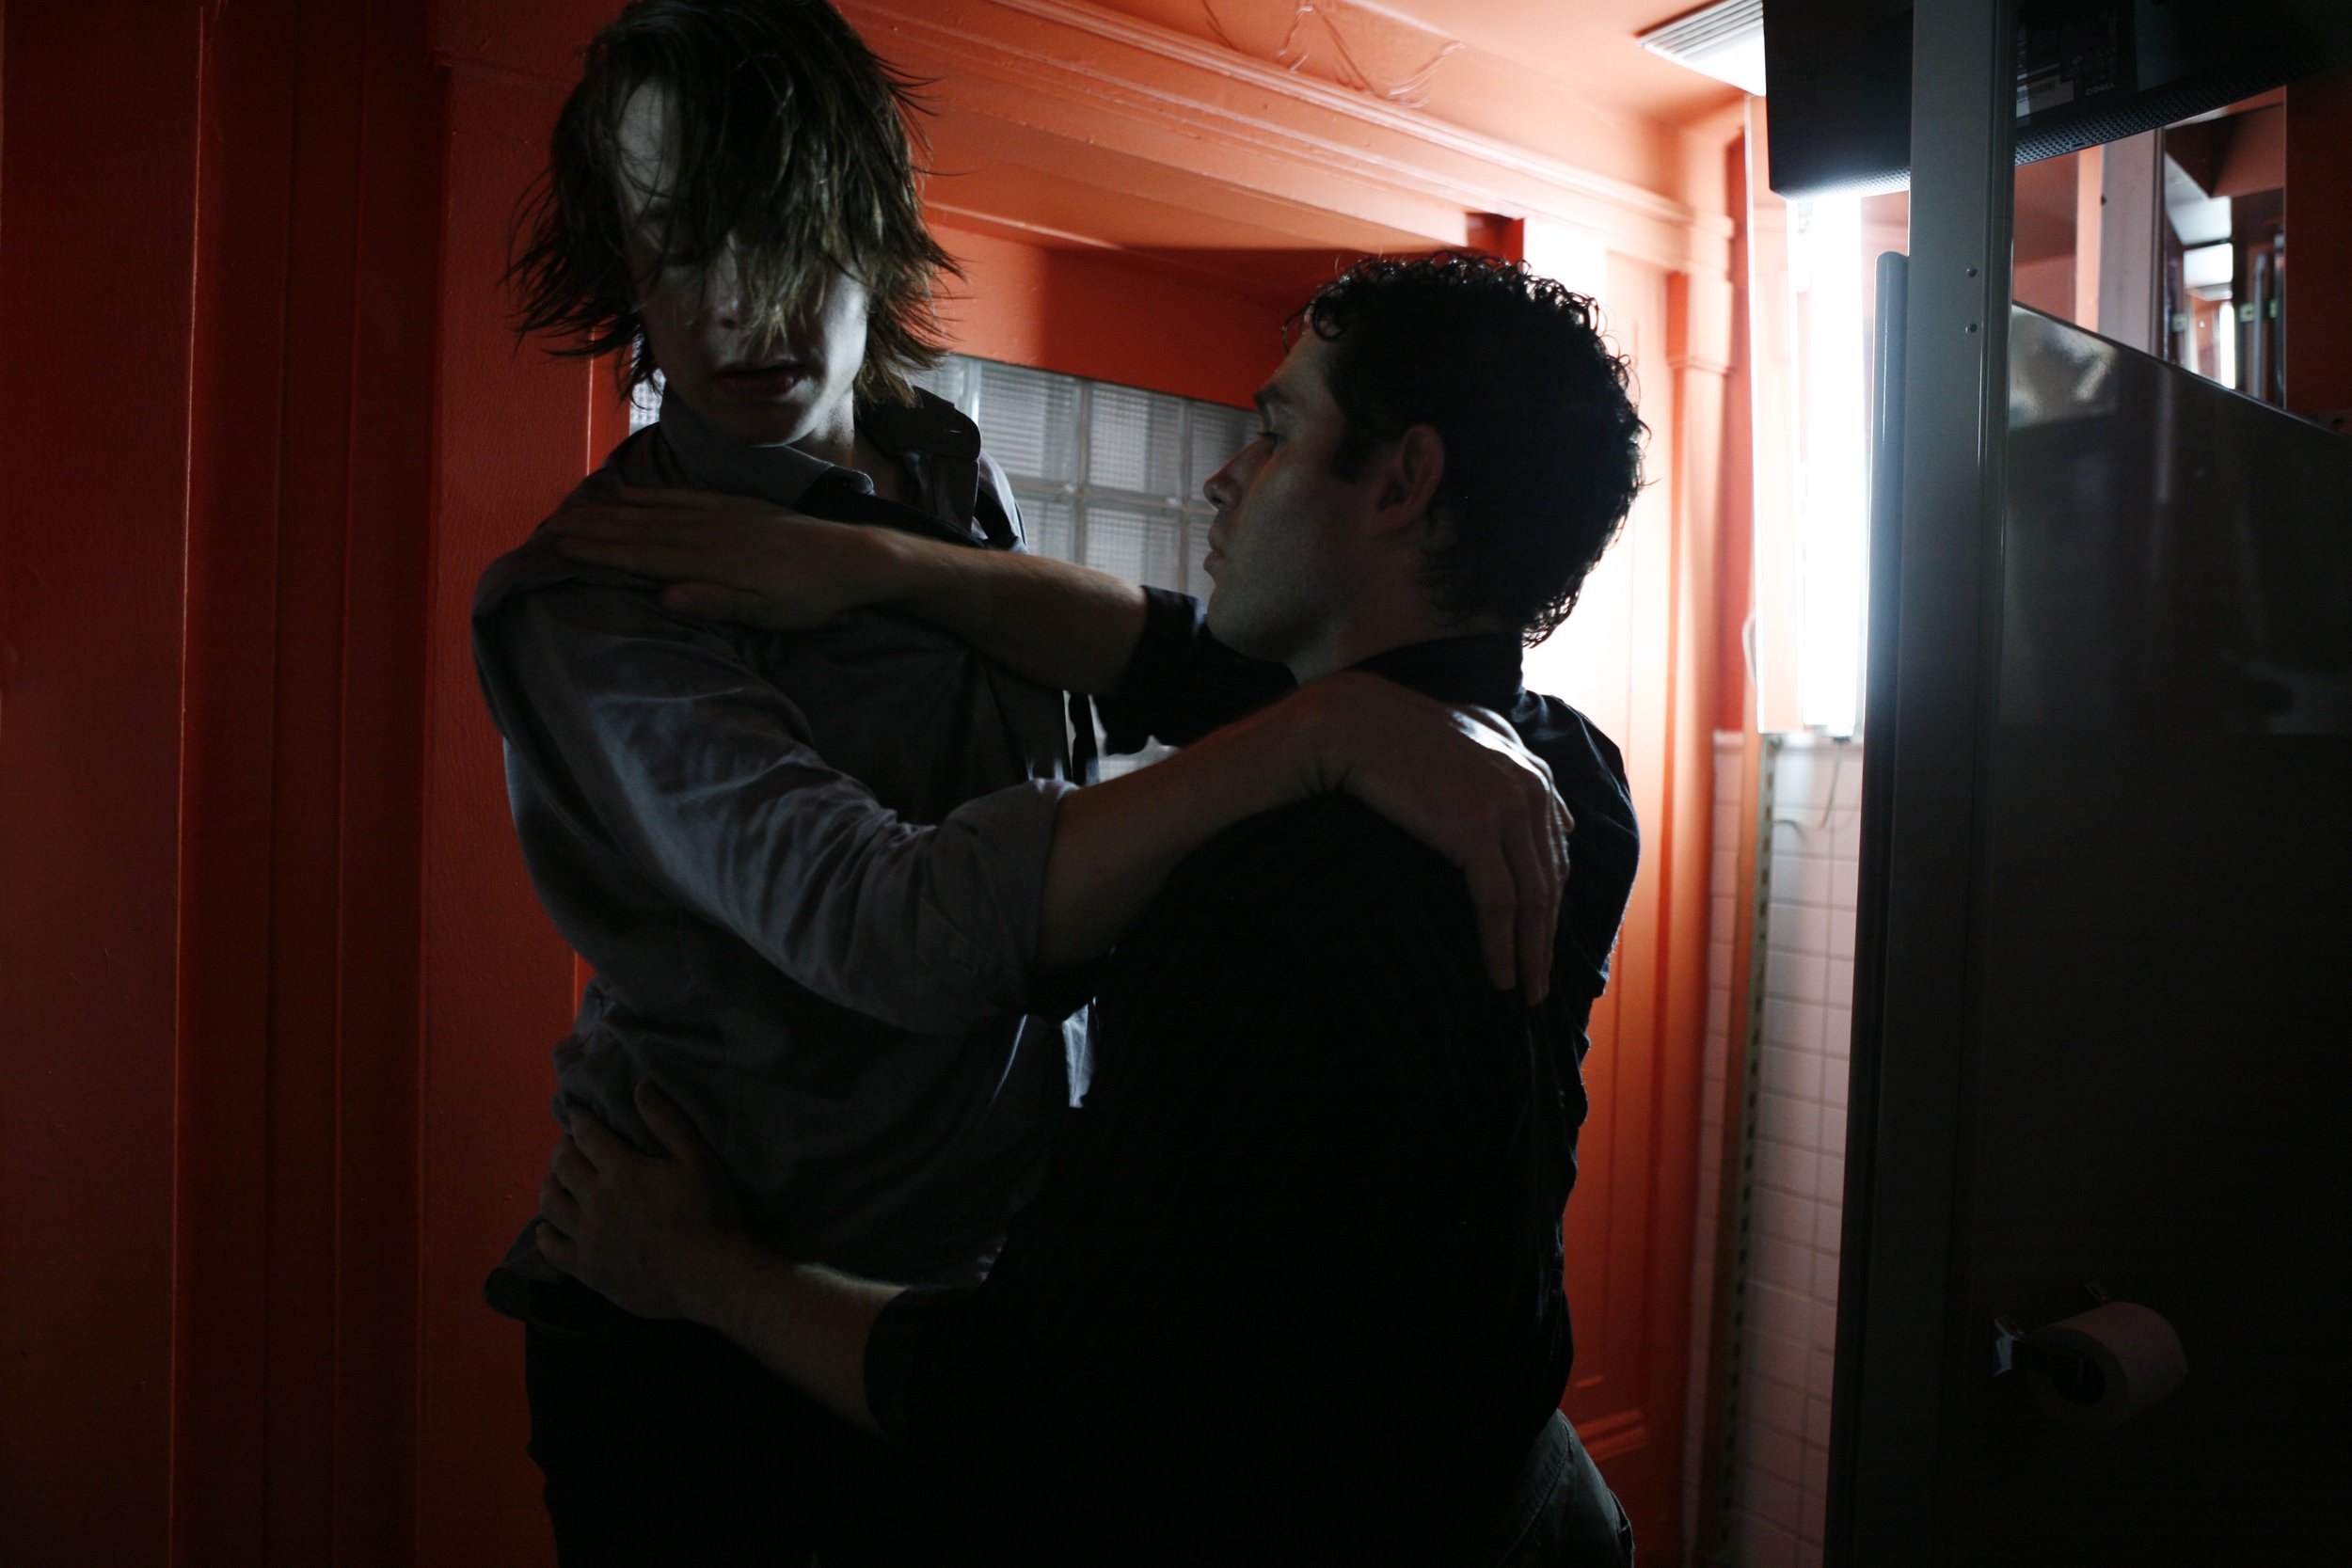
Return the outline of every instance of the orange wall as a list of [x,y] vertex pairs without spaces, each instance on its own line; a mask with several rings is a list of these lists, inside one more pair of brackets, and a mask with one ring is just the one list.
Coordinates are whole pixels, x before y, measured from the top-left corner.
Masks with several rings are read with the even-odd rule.
[[970,229],[941,226],[940,238],[967,272],[964,283],[942,298],[942,314],[961,353],[1243,406],[1282,357],[1281,321],[1305,296],[1293,299],[1274,289],[1253,293],[1109,250],[1047,245]]

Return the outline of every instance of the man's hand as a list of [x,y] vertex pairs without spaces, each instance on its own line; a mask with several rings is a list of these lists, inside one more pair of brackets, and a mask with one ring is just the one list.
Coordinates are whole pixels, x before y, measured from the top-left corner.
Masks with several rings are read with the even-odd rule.
[[897,537],[890,531],[823,521],[754,499],[691,490],[623,486],[620,504],[584,506],[558,515],[548,526],[561,551],[572,558],[673,583],[661,595],[662,606],[675,611],[787,631],[821,626],[844,611],[878,604],[893,590]]
[[696,1316],[753,1242],[742,1229],[730,1185],[714,1154],[677,1107],[649,1083],[640,1083],[635,1097],[638,1109],[669,1157],[641,1155],[594,1116],[575,1110],[540,1188],[542,1218],[535,1236],[540,1251],[556,1266],[636,1315],[653,1318]]
[[1510,725],[1486,709],[1447,705],[1367,673],[1341,673],[1309,684],[1289,702],[1311,705],[1309,756],[1316,789],[1343,789],[1461,868],[1469,883],[1488,973],[1499,989],[1518,984],[1532,1006],[1548,994],[1562,895],[1568,877],[1572,817],[1556,793],[1549,766],[1523,747]]

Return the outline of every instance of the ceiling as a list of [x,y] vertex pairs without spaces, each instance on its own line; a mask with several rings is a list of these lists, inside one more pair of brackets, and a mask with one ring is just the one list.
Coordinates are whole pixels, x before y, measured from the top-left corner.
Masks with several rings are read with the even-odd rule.
[[1697,8],[1702,0],[1089,0],[1090,4],[1315,75],[1371,89],[1505,142],[1643,183],[1654,183],[1639,166],[1612,167],[1628,137],[1671,138],[1676,129],[1741,98],[1739,90],[1653,55],[1637,42],[1639,33]]
[[[1298,75],[1371,95],[1565,166],[1676,198],[1688,175],[1683,125],[1741,100],[1740,91],[1647,53],[1635,34],[1694,8],[1689,0],[1081,0],[1037,13],[1111,12]],[[1286,297],[1330,273],[1333,257],[1461,242],[1253,192],[1232,178],[1206,143],[1181,148],[1178,159],[1133,157],[1068,124],[1024,123],[1021,104],[957,103],[953,56],[936,62],[949,106],[933,124],[933,214],[953,226],[1012,232],[1047,247],[1111,246],[1142,260]],[[1009,4],[1001,18],[1028,16],[1028,7]]]
[[1740,96],[1734,88],[1653,55],[1635,40],[1640,33],[1700,8],[1701,0],[1382,0],[1371,8],[1401,15],[1461,40],[1465,46],[1549,77],[1580,96],[1627,114],[1677,125],[1704,115]]

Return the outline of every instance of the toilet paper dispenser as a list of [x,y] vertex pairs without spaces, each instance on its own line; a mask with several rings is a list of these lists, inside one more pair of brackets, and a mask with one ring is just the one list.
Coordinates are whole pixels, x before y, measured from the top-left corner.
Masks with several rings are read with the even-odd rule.
[[2162,1316],[2136,1303],[2111,1301],[2105,1290],[2093,1283],[2084,1287],[2087,1307],[2074,1315],[2027,1330],[2008,1315],[1994,1320],[1994,1376],[2020,1375],[2044,1412],[2062,1425],[2086,1430],[2105,1430],[2121,1424],[2171,1395],[2185,1378],[2185,1358],[2177,1334]]

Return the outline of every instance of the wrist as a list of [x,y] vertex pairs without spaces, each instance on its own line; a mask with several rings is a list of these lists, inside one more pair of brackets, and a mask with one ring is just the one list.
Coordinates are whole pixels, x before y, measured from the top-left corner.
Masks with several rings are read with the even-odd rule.
[[699,1250],[680,1275],[676,1295],[678,1315],[690,1321],[724,1331],[747,1293],[755,1290],[755,1283],[764,1271],[781,1259],[747,1234],[737,1232],[715,1237]]
[[936,620],[942,594],[952,586],[953,578],[942,558],[961,552],[955,547],[885,528],[860,531],[868,552],[862,570],[866,587],[866,601],[875,609],[921,620]]
[[1351,710],[1350,684],[1363,678],[1342,673],[1306,685],[1276,709],[1291,719],[1287,751],[1303,797],[1346,790],[1356,759],[1356,750],[1348,721]]

